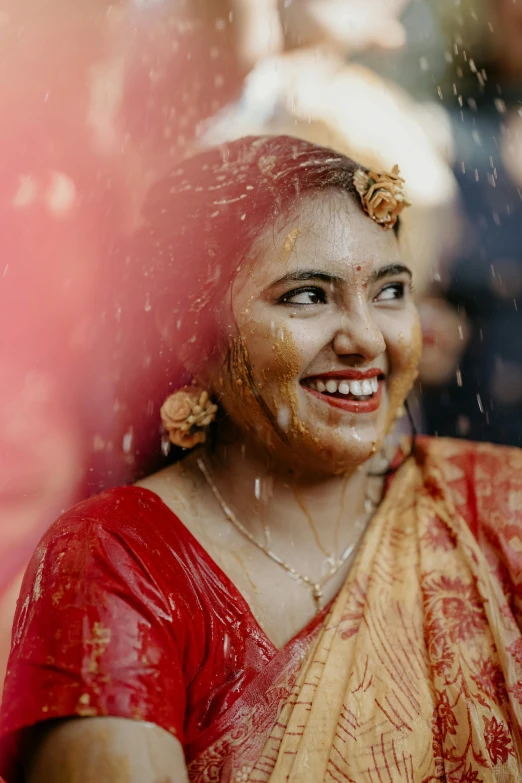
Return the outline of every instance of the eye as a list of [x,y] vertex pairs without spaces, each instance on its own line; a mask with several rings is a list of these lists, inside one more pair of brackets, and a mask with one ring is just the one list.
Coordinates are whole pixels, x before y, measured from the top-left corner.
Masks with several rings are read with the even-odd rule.
[[307,305],[326,304],[326,294],[324,290],[318,287],[307,287],[292,290],[283,295],[280,299],[279,302],[283,304],[301,305]]
[[403,282],[398,282],[387,285],[381,289],[377,296],[373,299],[377,302],[399,300],[404,299],[406,286]]

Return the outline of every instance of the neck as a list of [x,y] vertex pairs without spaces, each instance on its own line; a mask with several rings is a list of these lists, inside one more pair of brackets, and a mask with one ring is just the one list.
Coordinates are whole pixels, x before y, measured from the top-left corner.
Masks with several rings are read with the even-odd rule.
[[292,469],[275,463],[272,458],[248,441],[237,439],[226,443],[220,441],[212,448],[198,454],[204,461],[212,480],[227,504],[241,523],[259,540],[282,556],[294,562],[298,568],[300,562],[312,567],[329,556],[339,557],[346,548],[356,544],[362,532],[361,523],[368,513],[364,503],[369,495],[376,502],[382,490],[382,480],[368,478],[368,464],[340,476],[310,475],[303,476]]

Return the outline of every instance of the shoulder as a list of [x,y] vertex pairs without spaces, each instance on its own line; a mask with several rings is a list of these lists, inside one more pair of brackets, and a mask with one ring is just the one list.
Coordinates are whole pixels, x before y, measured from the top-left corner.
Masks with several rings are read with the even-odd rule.
[[144,478],[135,484],[135,489],[145,491],[151,494],[162,502],[175,513],[182,515],[188,519],[197,514],[201,509],[203,497],[200,471],[195,466],[194,455],[190,455],[184,459]]
[[522,480],[522,450],[515,447],[456,439],[427,437],[419,437],[416,449],[417,459],[433,468],[443,471],[447,479],[466,476],[485,481],[489,478],[493,478],[497,481],[510,482],[516,483]]
[[138,483],[136,487],[150,492],[179,519],[182,519],[186,532],[195,539],[204,550],[214,555],[220,551],[222,543],[222,528],[224,521],[221,512],[216,515],[215,500],[203,478],[195,455],[190,456],[156,473],[149,475]]
[[[44,720],[86,716],[116,716],[156,723],[181,738],[183,734],[187,687],[204,660],[208,642],[206,615],[198,610],[200,603],[193,573],[190,548],[184,541],[174,515],[150,491],[133,487],[120,487],[84,501],[63,514],[43,537],[26,571],[19,598],[13,630],[12,646],[0,719],[0,733],[5,735]],[[171,535],[167,544],[159,538]]]
[[133,486],[121,486],[109,490],[80,502],[63,513],[48,529],[39,546],[47,547],[60,542],[64,545],[72,539],[80,543],[85,542],[90,535],[115,535],[124,540],[130,540],[146,533],[148,538],[161,537],[162,531],[173,527],[173,522],[182,528],[182,524],[157,496],[147,489]]
[[173,512],[153,493],[142,488],[128,486],[111,489],[76,505],[62,515],[50,528],[41,540],[28,565],[22,584],[15,623],[15,639],[26,634],[25,628],[43,627],[48,622],[60,629],[75,627],[80,638],[83,619],[95,617],[97,622],[124,635],[133,634],[136,626],[168,626],[170,636],[175,633],[184,646],[189,627],[187,620],[199,602],[198,576],[204,560],[196,542]]
[[456,507],[468,522],[474,534],[478,535],[479,529],[494,530],[497,534],[505,527],[518,526],[522,529],[522,500],[522,450],[514,447],[443,438],[419,438],[417,459],[425,464],[425,475],[435,475],[442,480]]
[[58,529],[65,529],[70,526],[77,527],[82,525],[97,524],[117,527],[120,523],[127,523],[133,519],[139,520],[143,517],[159,516],[168,511],[158,496],[151,491],[142,487],[134,486],[121,486],[112,488],[78,503],[63,513],[51,527],[49,532]]
[[60,516],[44,535],[34,553],[25,574],[22,592],[40,593],[39,585],[45,586],[48,593],[58,585],[69,584],[76,594],[89,594],[103,589],[138,590],[138,584],[154,584],[162,593],[167,591],[167,575],[174,579],[177,590],[182,592],[191,589],[191,565],[198,560],[193,538],[173,512],[153,493],[143,488],[129,486],[113,488],[79,503]]

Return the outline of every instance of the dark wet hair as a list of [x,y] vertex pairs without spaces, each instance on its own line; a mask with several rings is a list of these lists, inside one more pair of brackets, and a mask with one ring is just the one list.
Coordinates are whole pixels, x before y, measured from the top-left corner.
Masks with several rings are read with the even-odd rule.
[[[122,274],[116,287],[120,297],[116,307],[120,317],[119,344],[120,354],[127,354],[120,377],[124,389],[119,402],[121,410],[132,411],[132,427],[145,418],[159,445],[159,406],[168,394],[191,380],[191,373],[184,360],[188,346],[194,346],[209,356],[219,341],[216,318],[228,289],[262,231],[299,204],[306,195],[334,190],[345,193],[363,209],[353,183],[353,173],[362,166],[340,153],[287,135],[243,138],[203,152],[183,162],[150,189],[142,211],[143,225],[125,248]],[[175,326],[175,339],[163,340],[157,323],[166,313]]]

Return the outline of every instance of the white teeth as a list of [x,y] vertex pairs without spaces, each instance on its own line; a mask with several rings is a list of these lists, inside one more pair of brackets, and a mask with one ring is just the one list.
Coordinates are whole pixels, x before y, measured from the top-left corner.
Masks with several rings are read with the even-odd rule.
[[377,376],[360,381],[354,380],[355,381],[342,380],[339,382],[330,378],[324,380],[314,380],[309,382],[309,387],[321,393],[327,392],[331,394],[338,392],[343,395],[350,394],[355,397],[361,397],[368,398],[378,391],[379,387],[379,382]]

